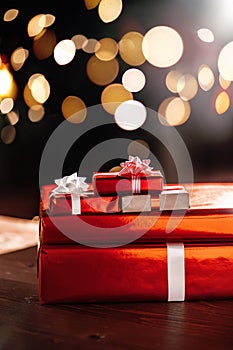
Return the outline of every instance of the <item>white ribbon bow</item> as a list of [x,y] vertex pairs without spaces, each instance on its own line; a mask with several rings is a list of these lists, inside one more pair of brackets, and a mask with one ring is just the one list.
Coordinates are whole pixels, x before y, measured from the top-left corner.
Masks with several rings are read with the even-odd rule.
[[56,188],[52,190],[51,195],[58,194],[71,194],[72,208],[72,215],[81,214],[81,205],[80,196],[82,196],[86,194],[84,192],[88,190],[89,184],[85,183],[86,177],[78,177],[76,172],[69,176],[66,176],[60,179],[55,179],[54,183],[55,182],[57,186]]

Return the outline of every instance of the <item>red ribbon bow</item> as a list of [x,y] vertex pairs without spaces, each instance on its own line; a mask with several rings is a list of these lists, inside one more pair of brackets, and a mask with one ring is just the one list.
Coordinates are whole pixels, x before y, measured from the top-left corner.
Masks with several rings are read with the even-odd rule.
[[129,156],[129,160],[124,162],[120,163],[120,166],[123,168],[119,171],[118,175],[121,176],[125,176],[138,177],[142,176],[149,175],[152,173],[152,167],[149,167],[150,161],[151,163],[150,159],[146,159],[142,160],[137,156]]

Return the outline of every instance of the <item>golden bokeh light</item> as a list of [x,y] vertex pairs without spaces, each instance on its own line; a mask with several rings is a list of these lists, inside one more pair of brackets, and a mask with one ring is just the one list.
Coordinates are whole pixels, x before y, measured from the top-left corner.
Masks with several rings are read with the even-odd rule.
[[1,62],[1,58],[0,61],[0,83],[1,81],[0,88],[0,100],[6,97],[10,97],[14,99],[16,98],[18,92],[18,88],[9,69],[9,65]]
[[139,158],[144,159],[148,158],[150,153],[150,148],[147,142],[143,140],[139,139],[135,139],[137,140],[133,140],[128,146],[127,151],[128,155],[134,156],[138,156]]
[[18,16],[19,12],[17,9],[10,9],[4,13],[3,20],[6,22],[12,21]]
[[172,93],[177,93],[178,91],[178,83],[179,79],[183,76],[183,73],[178,70],[171,70],[166,76],[165,84],[169,91],[174,92]]
[[116,108],[114,115],[114,118],[117,125],[122,129],[131,131],[139,128],[143,125],[146,120],[147,116],[147,112],[146,108],[140,101],[132,100],[128,100],[123,102]]
[[179,95],[183,100],[187,101],[193,99],[196,95],[198,91],[198,84],[196,79],[193,75],[189,74],[185,74],[179,79],[177,87],[177,91]]
[[63,117],[69,121],[69,122],[78,124],[83,122],[86,118],[87,114],[87,109],[85,104],[83,100],[80,98],[76,96],[67,96],[63,101],[61,106]]
[[55,46],[56,46],[57,40],[55,32],[52,30],[44,30],[38,35],[34,37],[33,42],[33,50],[34,54],[39,60],[43,60],[49,57],[53,54]]
[[29,87],[31,90],[31,94],[33,98],[38,102],[36,103],[42,104],[46,102],[50,95],[50,87],[49,83],[45,77],[41,74],[33,74],[29,79],[28,83]]
[[98,13],[101,20],[105,23],[113,22],[115,20],[120,16],[122,10],[123,4],[122,5],[122,0],[101,0],[98,7]]
[[10,62],[11,60],[11,64],[14,70],[17,71],[21,69],[29,55],[29,51],[28,50],[23,48],[24,47],[17,47],[19,48],[15,49],[11,55]]
[[31,90],[28,83],[27,83],[24,88],[23,93],[23,95],[24,101],[29,108],[30,108],[34,105],[38,104],[38,103],[34,98],[32,95]]
[[122,102],[130,100],[133,100],[133,94],[125,88],[122,84],[117,83],[109,85],[103,89],[101,96],[101,102],[104,109],[110,114],[114,115],[115,112],[117,108]]
[[122,167],[118,165],[119,166],[115,166],[110,169],[109,172],[119,172],[122,168]]
[[201,41],[202,40],[203,42],[210,43],[214,42],[214,35],[212,31],[210,29],[206,28],[199,28],[201,29],[197,30],[197,34]]
[[5,98],[0,101],[0,110],[2,114],[6,114],[10,112],[13,108],[14,107],[14,103],[13,99],[8,97],[9,98]]
[[72,40],[68,39],[64,39],[57,44],[56,45],[54,49],[54,58],[56,62],[60,65],[65,65],[69,63],[73,60],[74,57],[76,52],[76,48],[74,43]]
[[56,19],[54,15],[49,14],[45,14],[45,25],[44,27],[46,28],[52,25],[55,21],[55,19]]
[[7,112],[7,117],[9,121],[10,124],[13,125],[17,124],[17,123],[19,120],[19,116],[17,112],[13,110],[11,111],[8,113]]
[[114,59],[110,61],[105,61],[99,60],[94,54],[88,61],[86,66],[86,70],[88,78],[95,84],[101,86],[103,86],[109,84],[113,82],[117,76],[119,71],[119,64],[117,59]]
[[232,65],[233,59],[233,41],[225,45],[220,52],[218,58],[218,66],[219,72],[223,79],[230,81],[233,81],[233,63]]
[[33,37],[41,33],[44,28],[45,28],[46,24],[46,15],[44,14],[39,14],[31,18],[31,19],[28,24],[27,29],[28,35],[29,37]]
[[231,81],[227,80],[224,79],[224,77],[223,79],[221,75],[219,75],[219,83],[222,88],[223,89],[225,90],[229,88],[231,84]]
[[148,62],[154,66],[163,68],[172,66],[178,62],[181,58],[183,54],[183,42],[181,37],[178,32],[174,29],[170,27],[164,26],[157,26],[150,29],[144,36],[142,43],[142,50],[145,57]]
[[30,107],[28,111],[28,116],[29,120],[35,123],[36,122],[38,122],[43,119],[43,118],[45,114],[44,108],[41,104],[37,104]]
[[122,36],[118,44],[119,48],[119,52],[120,56],[124,62],[132,66],[139,66],[143,64],[146,60],[144,56],[142,51],[142,47],[143,35],[140,33],[135,31],[131,31]]
[[166,126],[178,126],[183,124],[189,119],[191,111],[191,109],[190,105],[188,101],[185,101],[179,97],[170,97],[166,99],[160,104],[158,111],[158,117],[161,123],[162,124]]
[[123,85],[128,91],[135,92],[141,91],[144,87],[146,82],[146,78],[143,72],[140,70],[136,68],[132,68],[125,71],[122,77],[122,83]]
[[1,131],[1,138],[3,142],[3,143],[8,144],[12,143],[14,140],[16,136],[16,130],[14,126],[12,125],[7,125],[3,127]]
[[205,91],[209,91],[213,86],[215,81],[215,77],[213,72],[211,68],[207,65],[201,65],[198,70],[198,81],[201,88]]
[[100,2],[100,0],[84,0],[85,5],[88,10],[95,9],[93,8],[97,7]]
[[93,38],[90,38],[85,41],[84,42],[82,46],[82,50],[87,53],[92,54],[90,53],[95,53],[100,47],[100,45],[97,39]]
[[83,45],[84,47],[85,45],[88,40],[86,36],[81,34],[77,34],[75,35],[70,39],[74,42],[74,43],[77,50],[78,50],[82,49]]
[[226,91],[223,91],[218,94],[218,95],[215,102],[215,106],[216,112],[220,115],[224,113],[229,109],[230,105],[230,98]]
[[118,45],[116,41],[114,39],[110,38],[102,38],[104,39],[100,39],[98,43],[100,43],[99,44],[96,50],[95,48],[95,53],[96,57],[103,61],[109,61],[113,59],[117,56],[118,50]]

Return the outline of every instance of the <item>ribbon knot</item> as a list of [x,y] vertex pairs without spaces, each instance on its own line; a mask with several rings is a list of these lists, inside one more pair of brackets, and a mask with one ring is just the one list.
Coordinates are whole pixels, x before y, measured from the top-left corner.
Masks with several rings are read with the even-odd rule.
[[119,171],[118,175],[121,176],[130,176],[132,179],[132,192],[135,193],[140,193],[140,177],[145,176],[152,174],[152,170],[153,168],[149,166],[149,165],[151,161],[150,159],[145,159],[141,160],[138,156],[129,156],[129,160],[124,162],[120,163],[120,166],[123,168]]
[[55,182],[57,186],[56,188],[52,190],[51,195],[51,196],[57,194],[71,194],[72,206],[72,214],[81,214],[81,206],[80,197],[85,195],[85,191],[87,191],[89,186],[85,181],[87,177],[78,177],[76,172],[71,175],[63,177],[64,178],[59,179],[55,179],[54,183]]

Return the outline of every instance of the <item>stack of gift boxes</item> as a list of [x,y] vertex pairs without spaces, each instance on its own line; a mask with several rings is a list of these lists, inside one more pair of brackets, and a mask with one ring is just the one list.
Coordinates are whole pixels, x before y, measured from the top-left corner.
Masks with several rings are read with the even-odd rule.
[[78,302],[153,301],[175,301],[232,298],[233,294],[233,205],[228,199],[233,197],[233,185],[219,184],[199,184],[165,185],[163,176],[160,171],[151,169],[149,159],[142,160],[138,157],[129,157],[128,161],[122,163],[119,172],[94,172],[91,184],[85,182],[86,178],[78,177],[77,173],[55,180],[55,184],[44,185],[41,189],[40,216],[40,231],[38,255],[39,297],[40,304]]

